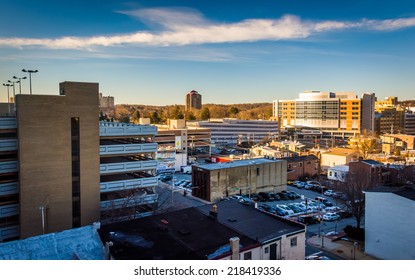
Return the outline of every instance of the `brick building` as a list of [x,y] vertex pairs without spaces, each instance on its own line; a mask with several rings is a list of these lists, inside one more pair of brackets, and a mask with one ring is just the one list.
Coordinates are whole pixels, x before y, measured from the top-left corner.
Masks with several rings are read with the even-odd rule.
[[287,160],[287,180],[292,180],[290,181],[298,180],[305,177],[312,178],[310,177],[318,176],[320,172],[320,161],[317,156],[313,155],[309,155],[305,156],[298,156],[281,158]]

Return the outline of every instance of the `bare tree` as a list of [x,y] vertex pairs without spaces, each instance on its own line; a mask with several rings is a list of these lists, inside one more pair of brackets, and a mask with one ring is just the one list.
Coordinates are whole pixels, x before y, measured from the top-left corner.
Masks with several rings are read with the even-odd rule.
[[378,184],[373,179],[371,174],[367,172],[367,170],[363,168],[357,168],[348,172],[345,179],[343,183],[339,178],[339,184],[337,189],[343,193],[342,197],[337,198],[338,202],[344,205],[349,212],[353,215],[356,220],[357,228],[361,228],[361,222],[364,215],[365,206],[364,191],[373,188]]

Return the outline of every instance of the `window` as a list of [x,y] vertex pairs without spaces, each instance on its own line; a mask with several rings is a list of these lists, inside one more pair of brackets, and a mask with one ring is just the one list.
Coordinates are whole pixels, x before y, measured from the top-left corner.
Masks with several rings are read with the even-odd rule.
[[269,247],[265,247],[264,252],[266,254],[270,253],[269,252]]
[[245,252],[244,255],[244,260],[252,260],[252,251],[248,251],[250,252]]
[[260,174],[260,168],[257,168],[256,171],[256,175],[259,176]]
[[297,237],[293,237],[295,238],[291,238],[290,241],[291,247],[296,247],[297,245]]
[[301,161],[299,164],[299,167],[302,167],[303,165],[303,163]]
[[292,165],[290,164],[288,164],[288,168],[291,169],[292,167]]
[[329,176],[332,176],[332,171],[329,171]]

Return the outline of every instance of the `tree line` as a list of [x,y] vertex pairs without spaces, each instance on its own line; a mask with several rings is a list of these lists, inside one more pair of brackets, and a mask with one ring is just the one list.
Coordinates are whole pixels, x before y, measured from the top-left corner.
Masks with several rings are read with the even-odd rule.
[[248,104],[233,104],[229,105],[217,104],[206,104],[200,109],[193,109],[189,111],[185,111],[185,106],[181,105],[154,106],[150,105],[136,105],[120,104],[115,106],[114,110],[109,110],[101,111],[100,116],[100,120],[116,121],[121,122],[131,122],[138,123],[140,118],[150,118],[152,124],[166,124],[168,119],[185,119],[189,121],[198,120],[207,120],[213,118],[235,118],[244,120],[255,119],[262,119],[269,120],[272,116],[272,103],[250,103]]

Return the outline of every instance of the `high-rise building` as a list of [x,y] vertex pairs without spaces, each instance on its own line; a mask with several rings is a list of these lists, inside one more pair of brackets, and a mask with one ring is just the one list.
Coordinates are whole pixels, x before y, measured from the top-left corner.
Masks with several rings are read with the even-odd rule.
[[202,97],[197,91],[193,90],[187,94],[186,97],[186,101],[185,110],[188,111],[192,110],[193,109],[201,109],[202,107]]
[[362,96],[362,103],[361,124],[361,129],[363,133],[372,134],[375,132],[375,104],[376,100],[375,93],[364,93]]
[[364,105],[362,99],[358,98],[354,92],[335,92],[306,91],[299,94],[299,98],[294,100],[274,100],[273,105],[273,118],[281,120],[281,127],[308,127],[322,130],[334,136],[347,137],[354,136],[361,133],[362,127],[362,116],[365,116],[365,127],[371,127],[370,120],[370,111],[372,107],[374,95],[369,98],[365,97]]
[[[0,242],[70,229],[92,224],[97,221],[102,222],[140,216],[150,214],[158,197],[153,187],[158,183],[156,173],[157,162],[155,158],[157,144],[152,141],[157,131],[157,127],[148,125],[134,125],[107,123],[99,123],[99,99],[97,83],[62,82],[60,86],[60,95],[16,95],[16,116],[0,116]],[[3,106],[0,110],[7,109]]]

